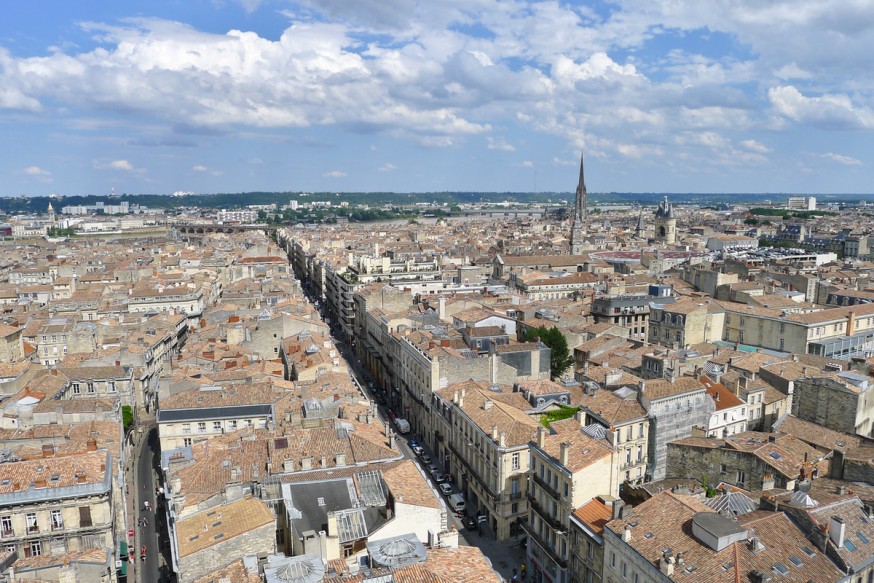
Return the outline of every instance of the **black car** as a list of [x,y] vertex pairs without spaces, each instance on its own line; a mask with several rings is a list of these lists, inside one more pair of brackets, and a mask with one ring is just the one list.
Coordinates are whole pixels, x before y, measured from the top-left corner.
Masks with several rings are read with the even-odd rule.
[[476,518],[469,516],[465,516],[463,519],[464,526],[467,530],[472,531],[477,530],[478,524]]

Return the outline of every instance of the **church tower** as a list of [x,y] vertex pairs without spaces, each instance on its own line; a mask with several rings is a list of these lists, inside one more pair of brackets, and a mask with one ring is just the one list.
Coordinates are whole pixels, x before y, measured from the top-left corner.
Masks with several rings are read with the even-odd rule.
[[676,218],[671,204],[666,194],[663,201],[659,205],[655,213],[655,236],[657,240],[666,244],[674,244],[676,241]]
[[49,202],[47,210],[48,218],[49,222],[54,225],[56,221],[55,211],[53,206],[51,202]]
[[641,239],[646,239],[646,223],[644,222],[643,207],[640,207],[639,216],[636,224],[635,231],[635,236]]
[[581,255],[584,251],[585,244],[584,237],[585,227],[584,227],[588,212],[587,209],[587,192],[584,177],[584,173],[583,154],[581,152],[580,171],[579,180],[575,196],[575,205],[571,233],[571,255]]

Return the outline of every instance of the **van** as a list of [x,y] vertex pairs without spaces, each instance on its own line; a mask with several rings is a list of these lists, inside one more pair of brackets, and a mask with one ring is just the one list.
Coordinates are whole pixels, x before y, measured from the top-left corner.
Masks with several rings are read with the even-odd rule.
[[460,514],[464,512],[466,507],[464,498],[461,493],[457,493],[450,496],[448,502],[449,506],[456,514]]

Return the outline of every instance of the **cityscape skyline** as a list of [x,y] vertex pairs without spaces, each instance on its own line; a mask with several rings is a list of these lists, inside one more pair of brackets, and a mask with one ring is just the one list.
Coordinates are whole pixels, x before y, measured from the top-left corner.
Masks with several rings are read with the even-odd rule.
[[488,191],[571,192],[577,179],[580,151],[585,151],[591,192],[735,192],[866,193],[873,177],[867,145],[874,125],[870,71],[873,37],[863,24],[874,20],[874,6],[841,2],[720,3],[716,2],[446,2],[423,4],[409,0],[346,2],[204,1],[195,2],[51,3],[39,20],[30,5],[10,5],[0,26],[0,119],[9,148],[0,165],[0,196],[133,193],[276,191],[367,192]]

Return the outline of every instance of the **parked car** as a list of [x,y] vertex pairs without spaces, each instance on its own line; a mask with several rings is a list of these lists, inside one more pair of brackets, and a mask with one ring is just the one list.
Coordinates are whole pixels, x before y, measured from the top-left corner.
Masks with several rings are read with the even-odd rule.
[[438,471],[434,473],[433,474],[433,478],[436,483],[441,484],[446,482],[447,481],[447,477],[442,472]]
[[426,454],[424,454],[420,456],[421,462],[427,466],[431,463],[431,457]]
[[410,448],[415,448],[415,447],[420,445],[418,441],[417,440],[413,438],[414,439],[409,439],[407,442]]
[[442,482],[444,483],[439,483],[438,486],[440,490],[443,495],[448,497],[448,496],[452,495],[452,487],[448,483]]
[[433,476],[435,476],[438,472],[439,474],[439,469],[437,465],[433,463],[432,463],[428,465],[428,472]]
[[414,445],[416,446],[411,446],[412,451],[418,456],[420,456],[424,453],[424,449],[419,445]]
[[471,516],[465,516],[463,519],[463,523],[465,528],[470,531],[477,530],[478,526],[477,520]]

